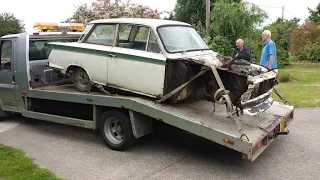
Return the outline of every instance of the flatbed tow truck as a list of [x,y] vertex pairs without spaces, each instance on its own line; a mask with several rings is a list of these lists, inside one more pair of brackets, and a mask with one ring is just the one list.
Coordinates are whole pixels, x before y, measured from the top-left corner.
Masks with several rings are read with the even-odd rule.
[[[74,88],[73,84],[58,80],[54,75],[54,71],[48,67],[46,60],[31,60],[31,42],[38,37],[26,33],[11,35],[1,37],[1,58],[5,60],[5,43],[10,44],[11,52],[10,58],[11,66],[0,70],[0,113],[3,117],[13,112],[21,113],[25,117],[81,127],[95,130],[99,129],[104,140],[108,147],[115,150],[125,150],[133,144],[135,140],[153,131],[153,121],[160,121],[232,149],[241,153],[243,158],[252,162],[273,142],[278,135],[288,134],[287,126],[293,119],[294,107],[274,101],[272,106],[264,112],[254,116],[244,115],[228,117],[225,105],[216,104],[214,113],[212,102],[205,101],[189,102],[184,102],[172,105],[158,103],[146,97],[115,95],[108,95],[102,91],[79,92]],[[240,129],[235,123],[235,119],[241,123]]]

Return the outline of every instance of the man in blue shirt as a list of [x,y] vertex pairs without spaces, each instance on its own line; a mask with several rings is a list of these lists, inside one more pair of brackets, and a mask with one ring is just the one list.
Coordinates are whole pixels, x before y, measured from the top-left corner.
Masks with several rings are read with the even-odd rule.
[[269,30],[265,30],[264,32],[263,30],[262,37],[263,41],[265,42],[264,45],[261,56],[260,63],[262,65],[266,67],[271,70],[279,68],[278,67],[277,56],[276,51],[276,47],[275,43],[271,40],[271,33]]

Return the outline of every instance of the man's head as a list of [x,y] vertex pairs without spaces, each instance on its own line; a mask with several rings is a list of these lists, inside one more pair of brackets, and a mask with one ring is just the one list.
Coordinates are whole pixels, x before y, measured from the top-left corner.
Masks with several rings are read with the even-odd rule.
[[236,42],[236,47],[239,49],[243,49],[244,43],[245,42],[241,39],[238,39]]
[[264,30],[262,34],[262,37],[263,41],[268,41],[271,37],[271,32],[268,30]]

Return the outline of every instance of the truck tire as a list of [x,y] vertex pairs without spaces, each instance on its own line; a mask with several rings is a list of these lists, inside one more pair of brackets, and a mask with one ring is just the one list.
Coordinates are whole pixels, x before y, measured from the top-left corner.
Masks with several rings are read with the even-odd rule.
[[9,116],[9,114],[1,109],[0,110],[0,121],[4,119],[4,118]]
[[72,75],[76,89],[82,92],[88,92],[90,87],[90,79],[87,73],[84,69],[80,68],[75,68],[72,74]]
[[131,123],[129,117],[124,113],[120,111],[114,110],[109,110],[102,115],[100,121],[98,122],[98,126],[102,137],[105,143],[110,149],[118,151],[122,151],[127,149],[131,147],[134,143],[136,139],[135,138],[133,134],[132,129]]

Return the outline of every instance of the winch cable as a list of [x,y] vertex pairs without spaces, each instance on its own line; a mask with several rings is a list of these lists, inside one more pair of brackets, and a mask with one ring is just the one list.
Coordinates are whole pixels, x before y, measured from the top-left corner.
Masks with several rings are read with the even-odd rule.
[[291,105],[291,103],[287,100],[285,96],[279,92],[276,88],[273,88],[275,93],[276,93],[276,94],[284,103],[285,104]]
[[109,92],[110,91],[105,90],[103,86],[99,84],[95,83],[91,81],[89,81],[90,85],[90,86],[87,93],[88,95],[92,90],[92,86],[96,87],[99,91],[104,93],[109,96],[113,96],[114,95]]

